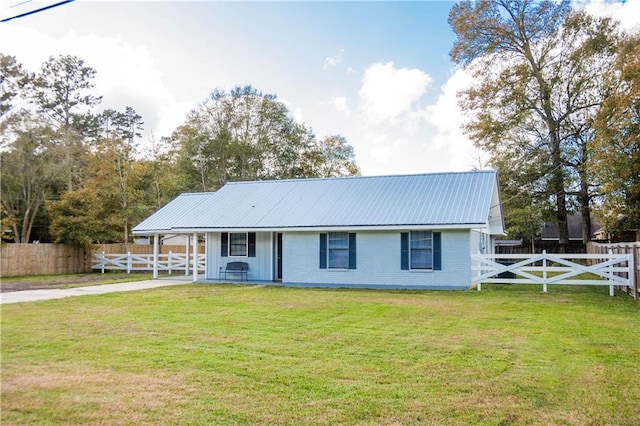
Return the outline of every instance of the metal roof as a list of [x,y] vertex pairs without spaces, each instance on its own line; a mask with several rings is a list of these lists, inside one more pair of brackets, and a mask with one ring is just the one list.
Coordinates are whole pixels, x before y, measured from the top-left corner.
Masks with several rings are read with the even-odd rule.
[[229,183],[213,193],[186,193],[179,196],[138,225],[132,230],[138,234],[147,234],[160,231],[167,232],[220,229],[306,229],[310,228],[435,226],[474,227],[487,224],[492,201],[497,193],[497,179],[495,171],[473,171],[475,172],[312,179],[241,182]]

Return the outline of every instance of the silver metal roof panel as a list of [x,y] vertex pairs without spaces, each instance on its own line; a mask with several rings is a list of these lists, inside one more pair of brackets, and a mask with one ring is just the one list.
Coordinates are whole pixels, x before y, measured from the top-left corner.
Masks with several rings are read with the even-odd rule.
[[182,194],[135,227],[134,232],[138,234],[185,229],[260,229],[336,227],[370,227],[445,225],[482,225],[487,223],[492,196],[498,183],[495,171],[476,171],[476,172],[313,179],[242,182],[229,183],[213,193],[190,193]]

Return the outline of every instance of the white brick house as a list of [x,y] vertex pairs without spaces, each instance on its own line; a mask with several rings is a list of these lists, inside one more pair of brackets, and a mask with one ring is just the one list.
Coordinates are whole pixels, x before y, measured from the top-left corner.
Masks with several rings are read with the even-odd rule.
[[140,235],[154,235],[156,241],[164,234],[200,235],[206,238],[206,280],[219,279],[219,272],[228,262],[239,261],[248,264],[248,280],[254,282],[280,282],[284,285],[383,288],[469,288],[471,281],[471,253],[492,253],[494,236],[503,234],[503,219],[496,174],[493,170],[477,172],[245,182],[229,183],[216,192],[182,194],[134,228],[133,233]]

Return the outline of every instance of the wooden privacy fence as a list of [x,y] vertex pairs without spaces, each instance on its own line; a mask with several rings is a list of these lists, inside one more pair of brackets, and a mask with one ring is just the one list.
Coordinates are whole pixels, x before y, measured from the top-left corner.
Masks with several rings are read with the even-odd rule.
[[[92,269],[99,270],[103,273],[107,270],[122,270],[128,273],[132,271],[152,271],[154,268],[154,254],[135,254],[130,252],[125,254],[111,253],[96,253],[94,252],[92,256]],[[192,264],[192,256],[185,253],[173,253],[158,254],[158,271],[165,271],[170,274],[179,271],[184,271],[185,275],[189,275]],[[205,254],[198,254],[197,259],[197,263],[198,273],[205,272]]]
[[472,255],[472,284],[477,285],[477,289],[481,290],[481,283],[520,284],[538,284],[543,286],[543,291],[546,292],[549,284],[578,285],[607,285],[610,289],[610,295],[614,296],[614,286],[622,286],[636,289],[634,270],[633,256],[629,254],[616,254],[612,253],[600,254],[549,254],[545,252],[537,255],[499,254],[478,254]]
[[77,273],[88,271],[88,262],[85,261],[85,256],[82,250],[72,246],[61,244],[51,244],[47,243],[31,244],[23,244],[12,243],[0,245],[0,276],[4,277],[15,276],[58,274]]
[[637,301],[640,297],[640,242],[617,243],[611,244],[606,244],[591,242],[587,244],[587,253],[592,254],[596,254],[609,253],[610,251],[615,254],[626,254],[631,255],[633,259],[635,288],[629,287],[623,287],[620,289],[632,295]]
[[[92,256],[86,255],[82,250],[70,245],[45,243],[35,244],[22,244],[11,243],[0,245],[0,277],[39,275],[76,273],[89,272],[92,268]],[[95,247],[93,253],[118,254],[123,257],[126,252],[137,255],[153,254],[153,245],[128,244],[125,250],[125,244],[104,244]],[[175,256],[186,253],[186,245],[162,245],[158,247],[162,256],[171,253]],[[204,244],[199,244],[198,251],[202,255],[205,250]],[[193,248],[189,246],[189,252]]]

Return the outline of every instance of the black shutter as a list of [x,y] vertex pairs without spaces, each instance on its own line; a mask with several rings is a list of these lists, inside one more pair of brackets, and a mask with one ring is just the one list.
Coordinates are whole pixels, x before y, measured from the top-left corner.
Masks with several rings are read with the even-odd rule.
[[327,234],[325,233],[320,233],[320,237],[319,258],[319,268],[322,269],[326,269],[327,267]]
[[252,232],[248,233],[248,257],[256,257],[256,234],[255,232]]
[[433,270],[442,270],[441,253],[441,232],[433,232]]
[[402,232],[401,235],[401,270],[409,270],[409,232]]
[[349,233],[349,269],[356,269],[356,234],[354,233]]
[[221,257],[228,257],[228,233],[221,233]]

